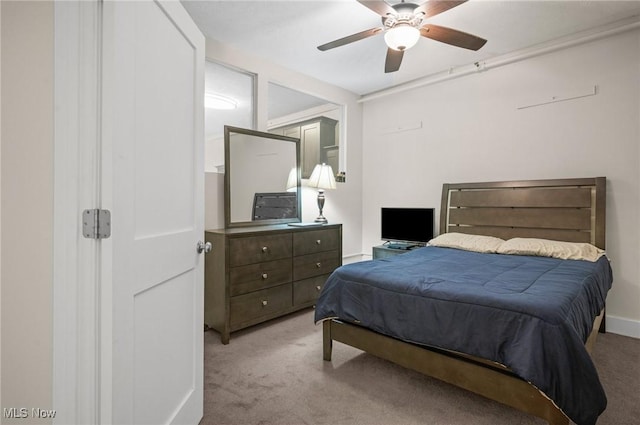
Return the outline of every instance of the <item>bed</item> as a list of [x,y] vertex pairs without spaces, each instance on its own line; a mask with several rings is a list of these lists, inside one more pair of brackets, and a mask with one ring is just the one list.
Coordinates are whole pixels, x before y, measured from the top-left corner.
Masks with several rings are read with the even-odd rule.
[[[606,256],[590,261],[497,253],[483,253],[431,246],[388,258],[345,265],[335,271],[324,286],[316,305],[315,320],[323,323],[323,358],[330,362],[333,341],[338,341],[542,418],[552,425],[568,424],[570,419],[580,425],[593,425],[606,406],[606,397],[589,354],[599,330],[604,331],[605,298],[612,282],[611,270]],[[519,238],[538,238],[605,248],[605,220],[606,178],[594,178],[453,184],[443,184],[440,225],[440,234],[477,235],[515,241]]]

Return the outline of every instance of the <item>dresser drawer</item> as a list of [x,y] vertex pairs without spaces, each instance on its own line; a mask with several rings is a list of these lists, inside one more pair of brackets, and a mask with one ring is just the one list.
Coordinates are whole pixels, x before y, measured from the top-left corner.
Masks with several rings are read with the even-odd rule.
[[230,269],[230,295],[234,296],[287,283],[292,280],[292,262],[291,258],[281,260],[271,261],[236,267]]
[[299,280],[330,273],[341,264],[338,250],[333,251],[329,251],[295,257],[293,260],[293,280]]
[[230,325],[233,330],[237,325],[257,319],[263,316],[269,316],[292,307],[292,283],[282,285],[230,298]]
[[340,249],[341,240],[339,228],[332,228],[328,229],[325,229],[293,233],[293,256],[303,255],[325,251],[336,250]]
[[214,248],[205,258],[205,324],[220,333],[220,338],[223,344],[229,343],[231,333],[311,306],[316,303],[319,292],[318,287],[322,288],[331,272],[342,263],[342,228],[339,223],[308,227],[297,227],[284,224],[249,226],[241,228],[206,230],[205,241],[211,242]]
[[275,260],[290,257],[292,254],[292,238],[291,234],[279,234],[275,235],[264,235],[231,239],[229,242],[229,263],[231,267],[262,262]]
[[317,299],[326,281],[330,274],[322,275],[299,281],[293,282],[293,302],[294,306],[310,303],[314,303]]

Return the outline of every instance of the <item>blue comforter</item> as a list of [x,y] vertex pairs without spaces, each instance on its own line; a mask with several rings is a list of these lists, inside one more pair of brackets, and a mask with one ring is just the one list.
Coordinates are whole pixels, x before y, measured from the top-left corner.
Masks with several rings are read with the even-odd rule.
[[606,256],[594,262],[537,257],[478,253],[445,248],[424,247],[399,256],[350,264],[338,268],[329,278],[317,302],[315,314],[316,322],[331,318],[338,318],[405,341],[462,352],[501,363],[538,388],[557,404],[570,419],[579,425],[593,425],[605,408],[607,401],[596,370],[584,345],[592,329],[593,321],[604,307],[606,295],[612,284],[612,272]]

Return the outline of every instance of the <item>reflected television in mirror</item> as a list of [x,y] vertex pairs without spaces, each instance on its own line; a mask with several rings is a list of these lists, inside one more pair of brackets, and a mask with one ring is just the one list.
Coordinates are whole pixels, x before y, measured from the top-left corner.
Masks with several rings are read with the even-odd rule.
[[225,227],[238,227],[297,222],[301,222],[301,207],[300,168],[299,164],[300,152],[300,139],[231,126],[224,126],[225,148]]

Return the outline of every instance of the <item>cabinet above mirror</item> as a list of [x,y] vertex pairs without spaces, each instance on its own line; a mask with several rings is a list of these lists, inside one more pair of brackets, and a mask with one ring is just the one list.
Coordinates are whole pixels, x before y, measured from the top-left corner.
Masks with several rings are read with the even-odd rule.
[[301,154],[301,173],[303,179],[308,179],[315,165],[322,163],[330,164],[338,182],[344,181],[345,159],[343,118],[344,110],[343,106],[309,94],[274,83],[270,82],[268,86],[269,90],[268,131],[276,134],[299,138]]
[[315,118],[277,128],[271,129],[270,132],[276,134],[300,139],[301,165],[301,177],[305,179],[309,178],[316,164],[325,163],[331,166],[335,173],[338,173],[339,167],[339,130],[338,121],[324,116]]

